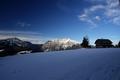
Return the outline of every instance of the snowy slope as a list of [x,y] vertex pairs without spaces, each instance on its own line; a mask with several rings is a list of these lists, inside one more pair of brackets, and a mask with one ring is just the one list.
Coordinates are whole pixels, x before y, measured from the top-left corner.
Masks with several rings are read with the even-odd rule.
[[39,54],[29,54],[12,56],[4,57],[0,58],[0,80],[120,80],[120,49],[114,49],[110,48],[112,49],[88,49],[72,50],[68,51],[52,52],[46,52]]

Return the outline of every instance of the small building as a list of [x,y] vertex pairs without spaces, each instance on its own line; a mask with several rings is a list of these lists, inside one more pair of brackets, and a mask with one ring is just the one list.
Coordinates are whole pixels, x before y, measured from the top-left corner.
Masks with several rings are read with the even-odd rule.
[[112,42],[111,40],[107,39],[98,39],[95,41],[96,47],[97,48],[108,48],[113,47]]
[[118,47],[120,47],[120,42],[119,40]]

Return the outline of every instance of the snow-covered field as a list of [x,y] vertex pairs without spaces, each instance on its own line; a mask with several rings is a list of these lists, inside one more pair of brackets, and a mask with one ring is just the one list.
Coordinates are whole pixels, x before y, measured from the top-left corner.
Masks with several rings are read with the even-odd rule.
[[66,51],[54,52],[48,52],[33,54],[16,55],[14,56],[0,57],[0,80],[120,80],[120,49],[114,49],[110,48],[108,49],[83,49]]

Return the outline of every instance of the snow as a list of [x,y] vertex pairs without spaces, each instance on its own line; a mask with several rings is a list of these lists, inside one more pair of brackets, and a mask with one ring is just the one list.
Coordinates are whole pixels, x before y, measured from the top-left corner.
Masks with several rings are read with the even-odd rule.
[[71,39],[69,38],[64,38],[62,39],[57,39],[51,40],[55,43],[60,43],[64,44],[71,43],[78,44],[79,42]]
[[16,54],[29,54],[33,51],[21,51]]
[[0,80],[120,80],[120,49],[114,49],[110,48],[108,49],[82,49],[65,51],[51,52],[47,52],[32,54],[16,55],[14,56],[0,57]]
[[4,49],[1,49],[0,52],[4,51]]

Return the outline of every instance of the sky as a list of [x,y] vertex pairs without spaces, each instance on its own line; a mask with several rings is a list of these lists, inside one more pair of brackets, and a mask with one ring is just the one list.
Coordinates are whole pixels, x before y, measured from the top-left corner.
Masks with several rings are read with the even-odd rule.
[[120,39],[120,35],[119,37],[120,31],[120,1],[118,0],[0,0],[0,39],[11,37],[18,37],[22,39],[30,41],[34,43],[42,43],[48,40],[55,39],[64,38],[68,38],[81,42],[84,36],[88,36],[89,39],[91,44],[94,44],[95,40],[99,38],[106,38],[111,39],[114,43],[115,45]]

